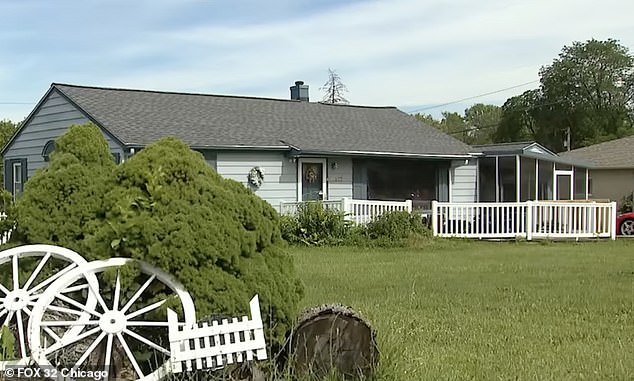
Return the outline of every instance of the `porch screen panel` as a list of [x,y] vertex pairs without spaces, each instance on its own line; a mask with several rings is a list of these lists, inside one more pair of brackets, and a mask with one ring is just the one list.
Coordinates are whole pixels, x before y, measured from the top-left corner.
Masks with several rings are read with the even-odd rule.
[[584,200],[586,197],[586,168],[579,168],[575,167],[574,172],[574,200]]
[[520,192],[520,201],[524,202],[530,200],[535,200],[536,174],[535,159],[522,157],[520,163],[520,179],[521,183]]
[[479,201],[484,202],[496,202],[496,165],[495,163],[496,159],[494,158],[485,158],[479,159],[478,181],[479,183]]
[[367,194],[367,199],[372,200],[389,200],[400,201],[408,199],[412,199],[413,203],[413,207],[427,209],[431,208],[431,201],[436,198],[437,190],[437,170],[439,163],[434,161],[402,160],[374,160],[367,162],[367,179],[368,183]]
[[547,161],[539,160],[538,185],[539,192],[538,197],[539,200],[553,200],[553,163]]
[[516,202],[517,191],[516,176],[516,159],[514,155],[510,157],[499,157],[498,165],[498,169],[500,193],[499,192],[500,201],[505,202]]
[[364,200],[368,198],[367,183],[367,169],[366,162],[363,160],[353,159],[353,199],[357,199]]
[[438,186],[437,187],[436,200],[442,202],[449,202],[449,166],[448,164],[444,166],[439,166],[437,170],[437,182]]

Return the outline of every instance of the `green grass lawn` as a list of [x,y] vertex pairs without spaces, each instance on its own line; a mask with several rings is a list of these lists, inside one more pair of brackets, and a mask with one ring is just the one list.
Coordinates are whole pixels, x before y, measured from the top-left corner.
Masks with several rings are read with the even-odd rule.
[[440,241],[421,249],[291,248],[298,271],[306,286],[303,308],[333,301],[350,305],[376,326],[382,358],[378,372],[380,380],[634,380],[634,240],[620,240],[607,242],[565,243]]

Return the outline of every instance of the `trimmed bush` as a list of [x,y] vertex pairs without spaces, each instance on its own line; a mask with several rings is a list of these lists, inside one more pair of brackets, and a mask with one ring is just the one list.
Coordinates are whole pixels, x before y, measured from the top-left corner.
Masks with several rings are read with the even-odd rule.
[[[237,316],[248,311],[248,302],[255,293],[259,294],[263,318],[268,325],[267,338],[274,345],[279,344],[293,321],[303,289],[294,269],[292,258],[285,252],[277,214],[271,206],[240,183],[222,178],[204,160],[202,155],[189,149],[184,143],[172,138],[163,139],[149,146],[119,166],[115,166],[109,154],[105,140],[99,131],[99,140],[94,134],[94,128],[85,126],[72,129],[62,138],[48,168],[39,172],[29,181],[17,207],[18,237],[25,243],[52,243],[75,250],[90,260],[119,256],[140,259],[174,275],[194,297],[198,316],[213,315]],[[64,148],[74,146],[64,142],[73,140],[78,149]],[[100,147],[98,151],[84,154],[91,147]],[[71,139],[73,134],[80,134],[78,139]]]

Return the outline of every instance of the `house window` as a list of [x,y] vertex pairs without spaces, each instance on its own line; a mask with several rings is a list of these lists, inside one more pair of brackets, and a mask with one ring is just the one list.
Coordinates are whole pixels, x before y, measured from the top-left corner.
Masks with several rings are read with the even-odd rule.
[[43,150],[42,151],[42,156],[45,162],[48,162],[50,159],[50,155],[55,149],[55,144],[54,140],[49,140],[44,146]]
[[7,159],[4,163],[4,179],[5,189],[11,192],[15,201],[20,196],[23,190],[27,177],[27,159]]
[[13,163],[13,178],[12,191],[14,200],[17,200],[21,194],[23,189],[22,168],[22,163],[18,162]]

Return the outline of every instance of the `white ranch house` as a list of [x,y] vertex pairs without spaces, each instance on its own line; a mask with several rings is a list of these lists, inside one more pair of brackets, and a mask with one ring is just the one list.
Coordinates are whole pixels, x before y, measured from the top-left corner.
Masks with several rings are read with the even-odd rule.
[[[291,99],[278,99],[136,90],[53,84],[3,150],[5,187],[18,197],[29,177],[46,163],[54,147],[54,141],[72,125],[92,122],[102,130],[115,160],[123,161],[161,137],[173,136],[182,140],[201,153],[205,159],[220,175],[243,183],[281,212],[293,210],[299,202],[322,200],[350,212],[353,219],[364,222],[388,209],[419,209],[436,216],[438,234],[461,235],[460,231],[444,232],[445,227],[462,224],[474,228],[473,217],[482,215],[481,211],[456,213],[438,206],[461,206],[484,202],[521,202],[529,200],[557,200],[588,199],[590,195],[589,163],[562,158],[535,143],[471,147],[393,107],[374,107],[326,104],[309,101],[308,86],[298,81],[291,88]],[[488,234],[473,233],[481,238]]]

